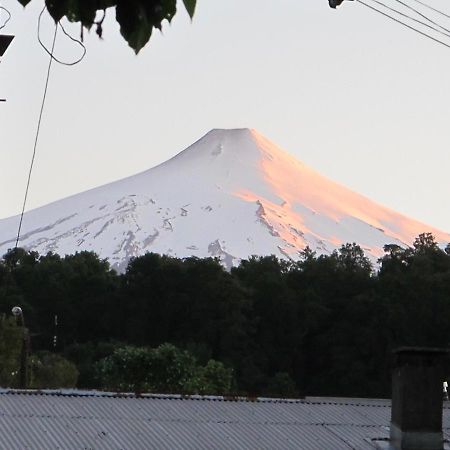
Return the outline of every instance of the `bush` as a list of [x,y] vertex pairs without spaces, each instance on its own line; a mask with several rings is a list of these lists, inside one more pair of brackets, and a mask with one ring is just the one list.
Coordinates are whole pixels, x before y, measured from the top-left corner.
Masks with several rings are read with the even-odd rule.
[[271,378],[268,384],[265,394],[270,397],[283,398],[295,398],[299,395],[295,383],[287,372],[278,372]]
[[189,352],[179,349],[171,344],[163,344],[155,349],[129,346],[117,349],[113,354],[103,359],[97,364],[97,368],[102,388],[117,391],[146,392],[182,394],[227,394],[231,389],[233,378],[232,370],[225,367],[222,363],[211,360],[204,366],[198,365],[196,360]]
[[31,387],[37,389],[47,389],[72,388],[76,386],[79,373],[75,365],[61,356],[61,355],[48,352],[41,352],[32,356],[31,361],[32,378]]

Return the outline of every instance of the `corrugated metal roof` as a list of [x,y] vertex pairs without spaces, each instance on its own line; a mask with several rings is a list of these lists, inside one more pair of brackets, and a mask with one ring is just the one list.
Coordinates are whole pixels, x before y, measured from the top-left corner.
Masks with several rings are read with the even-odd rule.
[[[250,399],[214,397],[162,395],[142,395],[106,393],[91,391],[20,391],[0,390],[0,450],[82,450],[219,449],[298,449],[310,450],[376,449],[375,440],[384,440],[389,437],[390,400],[323,398],[307,398],[302,400]],[[450,433],[450,409],[447,404],[444,408],[444,431],[447,437]]]

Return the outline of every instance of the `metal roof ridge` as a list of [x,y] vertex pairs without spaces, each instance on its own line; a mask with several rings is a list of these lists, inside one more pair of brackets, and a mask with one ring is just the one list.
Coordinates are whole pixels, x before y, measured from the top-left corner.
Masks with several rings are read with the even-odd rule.
[[[180,400],[208,401],[229,402],[258,403],[301,404],[318,404],[358,406],[381,407],[391,407],[391,399],[352,398],[352,397],[307,397],[295,399],[242,396],[228,396],[172,394],[119,392],[92,390],[64,389],[28,389],[0,388],[0,395],[15,395],[76,397],[113,398],[136,399]],[[444,400],[443,405],[443,409],[450,409],[450,402]]]
[[337,405],[358,406],[381,407],[391,407],[391,399],[372,398],[352,397],[312,397],[308,396],[304,398],[304,402],[310,404],[322,404]]
[[74,397],[91,397],[130,398],[180,400],[219,401],[252,402],[287,403],[295,403],[304,402],[304,399],[273,398],[230,395],[226,396],[206,395],[192,394],[194,395],[180,394],[148,393],[118,392],[94,390],[60,389],[28,389],[0,388],[0,395],[36,395]]

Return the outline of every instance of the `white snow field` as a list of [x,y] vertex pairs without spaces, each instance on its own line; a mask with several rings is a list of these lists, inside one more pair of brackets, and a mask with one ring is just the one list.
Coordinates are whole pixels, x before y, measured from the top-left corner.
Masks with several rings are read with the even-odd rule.
[[[130,258],[151,252],[179,257],[219,257],[228,268],[253,255],[269,255],[296,260],[306,245],[320,254],[328,254],[346,242],[357,242],[374,262],[382,255],[384,244],[411,245],[415,237],[424,232],[432,232],[440,243],[450,243],[450,235],[388,209],[320,175],[279,148],[254,130],[235,129],[231,130],[213,130],[191,146],[163,164],[138,174],[55,202],[27,212],[24,217],[20,246],[44,254],[51,251],[63,255],[85,250],[96,252],[102,258],[107,258],[114,269],[124,271]],[[15,245],[19,216],[0,220],[0,255]]]

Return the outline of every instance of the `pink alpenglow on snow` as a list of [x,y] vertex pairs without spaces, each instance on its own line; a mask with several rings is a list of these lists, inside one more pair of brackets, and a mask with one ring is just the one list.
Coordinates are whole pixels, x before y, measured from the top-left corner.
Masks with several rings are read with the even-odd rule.
[[[108,258],[112,266],[120,271],[124,270],[130,258],[151,252],[179,257],[218,257],[228,268],[253,255],[270,255],[297,260],[306,246],[319,253],[329,254],[346,242],[357,242],[374,262],[383,254],[383,245],[392,243],[408,247],[420,233],[431,232],[442,245],[450,242],[450,235],[388,209],[324,177],[289,155],[254,130],[238,129],[234,130],[213,130],[191,146],[163,164],[136,175],[72,196],[25,213],[20,246],[44,254],[50,251],[63,255],[85,250],[94,251],[102,258]],[[14,246],[18,217],[0,220],[0,250],[2,254]]]

